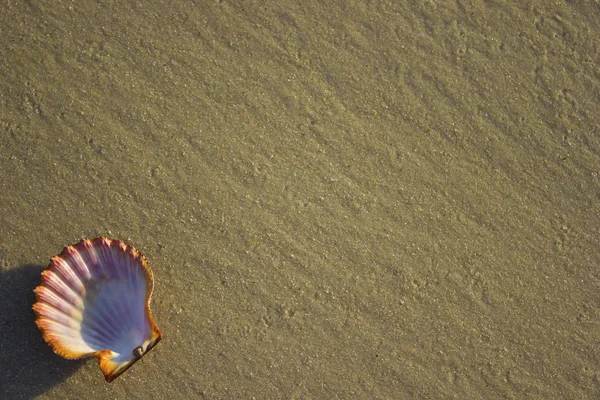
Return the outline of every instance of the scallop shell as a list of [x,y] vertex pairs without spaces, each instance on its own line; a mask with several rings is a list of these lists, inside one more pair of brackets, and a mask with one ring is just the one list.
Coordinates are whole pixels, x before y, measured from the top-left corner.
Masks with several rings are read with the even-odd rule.
[[114,380],[157,344],[163,338],[150,313],[150,304],[153,287],[153,274],[144,257],[132,247],[122,241],[98,238],[91,240],[85,239],[75,245],[66,247],[61,254],[53,258],[48,268],[42,272],[41,284],[35,290],[36,301],[33,306],[36,316],[36,324],[40,328],[43,337],[56,353],[67,359],[76,359],[89,356],[96,356],[107,382]]

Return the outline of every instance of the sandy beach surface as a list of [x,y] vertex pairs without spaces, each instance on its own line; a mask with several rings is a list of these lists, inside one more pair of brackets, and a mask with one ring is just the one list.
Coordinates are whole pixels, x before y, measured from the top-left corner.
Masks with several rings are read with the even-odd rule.
[[[401,1],[198,1],[1,1],[0,20],[0,399],[595,399],[600,397],[600,11],[597,2]],[[129,242],[147,257],[156,277],[152,311],[165,340],[112,384],[105,383],[95,359],[67,361],[54,354],[34,325],[33,291],[50,259],[66,245],[101,235]]]

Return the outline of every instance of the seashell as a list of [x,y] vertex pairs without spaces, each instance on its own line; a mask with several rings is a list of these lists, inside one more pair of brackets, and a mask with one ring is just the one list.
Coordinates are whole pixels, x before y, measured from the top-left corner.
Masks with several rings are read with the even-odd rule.
[[66,247],[60,255],[53,257],[48,268],[42,272],[41,284],[35,289],[36,301],[33,306],[37,325],[40,329],[43,337],[56,353],[67,359],[75,359],[91,356],[96,357],[107,382],[111,382],[129,368],[162,339],[162,335],[156,325],[150,312],[150,304],[153,287],[153,274],[144,257],[132,247],[122,241],[98,238],[91,240],[85,239],[75,245]]

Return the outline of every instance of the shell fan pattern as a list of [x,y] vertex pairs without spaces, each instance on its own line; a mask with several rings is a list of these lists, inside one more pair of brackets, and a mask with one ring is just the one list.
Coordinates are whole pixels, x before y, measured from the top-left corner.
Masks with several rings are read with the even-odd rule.
[[75,359],[92,356],[96,357],[107,382],[111,382],[129,368],[162,339],[162,334],[156,325],[150,312],[150,304],[153,288],[153,274],[144,257],[131,246],[121,241],[104,238],[86,239],[73,246],[67,246],[60,255],[54,257],[47,269],[42,272],[41,284],[35,289],[36,301],[33,306],[37,324],[44,339],[56,353],[67,359]]

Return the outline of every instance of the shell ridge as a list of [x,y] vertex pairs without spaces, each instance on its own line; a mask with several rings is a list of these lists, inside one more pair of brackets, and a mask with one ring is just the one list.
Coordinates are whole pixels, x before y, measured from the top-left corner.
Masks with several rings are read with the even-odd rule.
[[[96,304],[93,302],[88,301],[84,303],[84,316],[88,316],[92,318],[86,319],[86,323],[82,325],[82,333],[87,329],[105,329],[107,332],[107,339],[117,337],[119,328],[108,315],[113,312],[112,307],[106,307],[102,308],[100,304]],[[90,270],[91,280],[94,279],[102,281],[109,279],[111,275],[105,266],[109,263],[104,250],[110,249],[110,239],[98,238],[93,240],[84,240],[83,243],[88,249],[89,258],[98,260]],[[100,347],[95,350],[103,350]]]
[[[72,326],[62,323],[58,320],[54,319],[50,319],[47,317],[41,317],[38,324],[45,328],[43,329],[53,328],[58,329],[58,332],[63,332],[67,331],[74,335],[76,335],[80,332]],[[49,335],[56,337],[60,337],[61,336],[54,333]]]
[[82,323],[82,330],[89,325],[93,327],[104,329],[110,338],[114,338],[118,337],[119,326],[117,321],[112,318],[113,309],[110,307],[102,307],[102,304],[88,304],[85,309],[84,313],[84,317],[88,317],[83,325]]
[[[115,338],[118,337],[118,327],[115,326],[107,322],[105,319],[96,317],[97,318],[89,318],[85,322],[81,324],[80,330],[82,337],[86,340],[89,335],[93,336],[93,332],[102,332],[101,336],[103,343],[108,343]],[[95,350],[101,350],[106,348],[106,344],[104,344],[99,347],[96,347]],[[86,317],[90,317],[89,313]]]
[[66,246],[63,250],[60,257],[63,261],[69,267],[65,269],[72,277],[76,279],[75,283],[77,287],[81,286],[85,286],[85,282],[86,282],[80,274],[80,272],[78,269],[77,262],[78,262],[76,258],[78,253],[76,246]]
[[[112,256],[115,274],[119,282],[127,283],[128,270],[130,267],[130,257],[127,257],[126,246],[124,243],[116,243],[112,248],[111,256]],[[124,322],[128,324],[132,321],[128,304],[124,302],[127,290],[126,292],[127,287],[123,287],[117,294],[117,300],[116,302]]]
[[[148,306],[152,289],[151,288],[152,275],[150,270],[149,274],[149,268],[143,255],[137,252],[135,267],[133,270],[135,278],[131,282],[131,286],[135,285],[134,290],[143,290],[145,294],[144,297],[139,299],[140,305],[143,310],[137,313],[133,317],[137,324],[144,326],[148,322],[150,326],[150,330],[154,329],[153,325],[150,320],[145,317],[149,312]],[[144,283],[144,278],[149,284]]]
[[[80,358],[87,353],[94,350],[86,344],[82,339],[77,337],[78,332],[66,326],[58,324],[52,320],[42,319],[36,322],[36,323],[42,332],[44,338],[51,346],[54,352],[68,358]],[[65,338],[69,338],[68,341],[70,345],[69,350],[65,346]]]
[[140,325],[137,316],[138,312],[143,312],[143,305],[138,302],[145,298],[145,291],[143,296],[135,296],[134,293],[138,293],[141,289],[137,283],[137,277],[140,267],[140,263],[137,251],[130,246],[124,243],[120,243],[117,252],[120,256],[120,266],[122,275],[125,279],[126,285],[123,289],[120,300],[121,305],[124,312],[124,317],[128,324],[130,329],[133,330],[138,326],[143,326],[143,324]]
[[134,301],[129,308],[129,317],[133,326],[144,326],[143,317],[145,306],[143,303],[146,299],[146,295],[147,289],[142,285],[141,285],[143,278],[141,277],[143,268],[141,262],[140,254],[129,247],[129,251],[132,257],[129,261],[128,274],[129,274],[128,287],[129,293],[134,293],[142,291],[144,292],[144,296],[134,296]]
[[[141,254],[137,253],[136,261],[134,267],[132,270],[132,274],[133,278],[130,282],[131,290],[144,290],[145,294],[144,301],[146,301],[147,295],[148,290],[147,285],[144,284],[144,278],[148,279],[144,268],[144,259]],[[139,315],[136,316],[139,318]]]
[[119,243],[115,243],[111,249],[111,255],[113,262],[114,272],[118,280],[125,280],[126,276],[127,264],[126,253],[122,246],[121,247]]
[[100,330],[88,326],[85,331],[81,330],[80,333],[83,341],[88,344],[90,348],[96,351],[107,349],[108,345],[107,344],[107,336]]
[[74,274],[69,263],[65,259],[60,256],[57,256],[52,259],[50,270],[54,271],[64,282],[72,288],[74,292],[80,294],[84,293],[85,289],[84,285],[81,281],[78,276]]
[[88,238],[79,243],[83,248],[81,255],[85,264],[87,271],[87,275],[86,277],[89,281],[92,277],[92,271],[98,268],[98,263],[99,263],[93,244]]
[[[119,288],[119,282],[115,282],[113,286],[107,283],[99,288],[93,304],[86,304],[86,309],[90,318],[86,318],[87,322],[82,328],[84,337],[88,323],[90,328],[100,329],[103,325],[109,334],[104,342],[117,341],[121,340],[121,336],[118,332],[123,329],[128,331],[133,330],[138,326],[144,325],[136,325],[133,315],[133,309],[137,306],[143,315],[144,305],[137,301],[132,301],[135,297],[131,296],[130,292],[126,286]],[[142,299],[144,296],[137,296]],[[118,287],[114,288],[115,284]],[[99,347],[98,350],[103,350]]]
[[76,245],[67,247],[68,259],[67,260],[72,267],[73,271],[78,277],[81,282],[87,282],[90,277],[90,273],[88,268],[82,256],[82,251],[85,251],[85,248],[81,249],[85,243],[82,241]]
[[[61,341],[61,339],[55,337],[49,334],[45,334],[44,338],[51,347],[54,352],[59,355],[65,358],[70,359],[78,359],[83,358],[89,355],[90,351],[85,349],[73,350],[66,350]],[[43,328],[39,328],[43,331],[41,332],[46,332]]]
[[110,259],[108,256],[107,251],[110,251],[110,246],[111,240],[105,238],[95,239],[96,244],[94,248],[97,252],[99,260],[99,269],[102,274],[100,277],[102,279],[110,279],[111,275],[110,268]]
[[39,306],[33,309],[38,312],[40,316],[44,317],[50,321],[53,321],[60,325],[75,329],[79,326],[79,322],[70,315],[65,313],[61,310],[50,305],[46,303],[39,303]]
[[[125,288],[121,288],[121,290],[117,290],[111,297],[112,303],[112,313],[107,313],[107,317],[114,322],[123,324],[128,330],[129,328],[130,317],[128,319],[127,305],[124,301],[124,297],[126,294]],[[110,289],[115,290],[111,287],[106,290]]]
[[[127,290],[131,293],[135,293],[137,286],[137,268],[138,260],[134,251],[130,247],[125,250],[131,256],[127,258],[127,269],[126,267],[127,275]],[[132,304],[129,308],[129,316],[132,324],[136,322],[135,317],[136,316],[135,309],[139,306],[136,304]]]
[[82,315],[80,310],[72,303],[68,301],[59,295],[50,288],[46,287],[40,287],[35,289],[36,296],[41,302],[36,304],[43,305],[45,303],[59,310],[65,314],[70,316],[77,321],[81,321]]
[[54,271],[50,270],[45,270],[42,275],[42,284],[46,286],[38,286],[41,288],[46,288],[49,290],[51,290],[66,301],[70,302],[78,308],[81,309],[82,307],[81,295],[79,293],[75,292],[73,288],[65,282],[61,276]]
[[114,279],[113,267],[112,258],[112,240],[103,238],[99,241],[99,245],[95,248],[98,252],[100,261],[100,266],[102,269],[103,274],[102,278],[106,280]]
[[[132,315],[132,321],[138,326],[145,326],[145,322],[146,306],[145,304],[147,296],[145,296],[142,298],[136,299],[136,306],[135,310],[139,310]],[[137,280],[131,284],[133,284],[137,286],[131,290],[140,290],[141,285],[139,280]],[[138,276],[139,268],[135,275]],[[144,291],[147,292],[147,290],[144,286]]]

